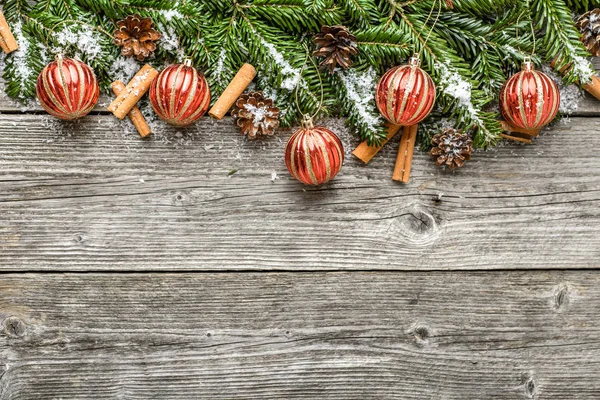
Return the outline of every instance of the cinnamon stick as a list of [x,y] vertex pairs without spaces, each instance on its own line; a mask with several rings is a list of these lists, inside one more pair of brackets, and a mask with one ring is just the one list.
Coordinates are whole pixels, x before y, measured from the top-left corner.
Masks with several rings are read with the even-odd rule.
[[539,134],[539,130],[532,129],[528,129],[515,127],[510,124],[506,121],[500,121],[502,128],[504,131],[509,133],[514,132],[534,137],[537,137]]
[[218,120],[222,119],[230,109],[235,102],[249,85],[256,75],[256,70],[252,65],[245,63],[240,69],[208,113],[212,117]]
[[371,160],[383,147],[389,140],[397,134],[401,127],[400,125],[395,125],[390,123],[386,123],[385,125],[387,129],[387,135],[385,140],[381,141],[380,145],[376,146],[369,146],[367,142],[368,141],[364,141],[356,147],[352,154],[364,163],[368,164]]
[[501,136],[502,137],[506,139],[515,141],[522,142],[527,144],[531,144],[532,143],[531,139],[519,136],[513,136],[506,134],[502,133]]
[[18,44],[14,37],[1,10],[0,12],[0,46],[5,53],[8,54],[18,49]]
[[412,126],[404,127],[401,139],[396,162],[392,178],[394,180],[406,183],[409,181],[416,138],[418,129],[418,125],[414,125]]
[[[151,130],[145,119],[143,115],[137,106],[134,106],[131,110],[128,115],[131,121],[142,138],[148,136],[151,132]],[[118,96],[126,87],[124,83],[120,80],[116,80],[110,85],[115,95]]]
[[108,110],[112,112],[118,119],[124,119],[142,97],[149,89],[152,82],[159,72],[148,64],[145,64],[131,80],[112,103],[108,106]]
[[591,78],[591,82],[582,86],[584,90],[585,90],[597,99],[600,100],[600,79],[597,75],[593,75]]

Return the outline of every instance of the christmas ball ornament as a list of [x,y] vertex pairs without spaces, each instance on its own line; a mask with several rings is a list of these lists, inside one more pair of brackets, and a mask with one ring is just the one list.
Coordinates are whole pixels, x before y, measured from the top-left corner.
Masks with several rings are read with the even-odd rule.
[[538,129],[546,125],[553,120],[558,111],[560,100],[560,94],[557,86],[552,79],[543,73],[534,70],[532,61],[526,60],[523,64],[522,71],[514,75],[506,81],[501,90],[500,97],[500,106],[501,112],[505,120],[514,127],[526,129]]
[[204,76],[191,66],[191,61],[187,60],[182,64],[177,64],[171,65],[165,69],[155,78],[150,87],[149,95],[152,106],[157,115],[162,119],[168,123],[177,126],[185,126],[194,122],[198,119],[207,111],[210,101],[210,92],[207,81]]
[[296,179],[308,185],[320,185],[329,181],[335,177],[341,168],[344,160],[344,152],[342,143],[335,133],[323,127],[317,126],[315,128],[311,117],[305,116],[302,122],[302,127],[291,136],[287,144],[285,152],[285,159],[286,165],[291,175]]
[[54,61],[44,67],[37,80],[36,91],[41,104],[48,113],[60,119],[67,120],[74,120],[83,117],[91,111],[98,101],[100,90],[96,77],[91,68],[83,62],[58,55]]
[[431,111],[435,102],[436,90],[431,78],[420,66],[420,58],[415,54],[410,60],[408,65],[398,66],[387,71],[379,81],[376,91],[376,104],[382,116],[392,124],[406,126],[416,125],[427,117]]

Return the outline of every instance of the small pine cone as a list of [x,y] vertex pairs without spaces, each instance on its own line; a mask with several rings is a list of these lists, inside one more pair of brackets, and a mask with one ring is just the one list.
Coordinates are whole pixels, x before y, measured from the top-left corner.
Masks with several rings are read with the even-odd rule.
[[464,134],[460,131],[453,128],[444,128],[440,134],[437,134],[432,138],[431,143],[434,147],[430,151],[430,155],[436,159],[436,165],[441,166],[446,165],[452,170],[463,166],[465,161],[470,160],[473,149],[472,144],[472,140],[469,135]]
[[241,133],[247,136],[248,139],[254,139],[267,136],[272,136],[279,125],[279,119],[280,109],[274,103],[272,99],[265,99],[263,93],[259,91],[257,92],[243,93],[235,103],[231,113],[235,123],[239,128]]
[[153,21],[149,18],[141,18],[138,14],[128,16],[124,19],[117,22],[117,29],[114,33],[114,44],[121,47],[121,54],[126,57],[131,57],[135,56],[138,61],[143,61],[147,58],[153,56],[157,46],[156,45],[161,36],[161,34],[155,30]]
[[343,69],[348,69],[353,63],[352,57],[358,54],[358,49],[356,39],[345,26],[322,26],[321,32],[315,35],[313,39],[317,46],[317,50],[313,52],[313,56],[326,58],[320,63],[320,67],[328,67],[330,72],[333,75],[336,65],[340,65]]
[[595,9],[587,12],[579,17],[576,21],[576,26],[579,30],[581,34],[581,40],[585,46],[593,56],[600,56],[600,8]]

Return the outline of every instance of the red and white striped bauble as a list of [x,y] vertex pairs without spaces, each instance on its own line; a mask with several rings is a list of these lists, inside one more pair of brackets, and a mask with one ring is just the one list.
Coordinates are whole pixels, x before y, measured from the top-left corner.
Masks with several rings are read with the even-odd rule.
[[505,120],[510,124],[515,127],[527,129],[538,129],[546,125],[552,121],[557,114],[560,102],[560,93],[557,86],[553,80],[543,73],[535,70],[531,61],[524,61],[522,71],[514,75],[506,81],[501,90],[500,99],[500,109]]
[[36,91],[41,104],[48,113],[63,120],[75,120],[88,114],[96,104],[100,94],[100,89],[95,75],[89,66],[80,61],[58,55],[54,61],[44,67],[37,80]]
[[291,175],[296,179],[308,185],[320,185],[329,181],[335,177],[340,170],[344,160],[344,150],[341,142],[337,135],[328,129],[320,126],[315,127],[310,117],[305,116],[301,129],[297,130],[288,140],[285,152],[285,159],[286,165]]
[[395,125],[410,126],[417,124],[426,118],[431,111],[435,102],[436,90],[431,77],[420,66],[420,59],[415,55],[410,60],[409,64],[395,67],[387,71],[379,81],[376,92],[376,104],[381,114],[386,120]]
[[210,101],[210,90],[207,82],[204,76],[191,66],[191,62],[187,60],[182,64],[178,64],[170,65],[157,76],[152,83],[150,88],[149,95],[152,106],[157,115],[162,119],[168,123],[177,126],[185,126],[194,122],[204,115],[208,108]]

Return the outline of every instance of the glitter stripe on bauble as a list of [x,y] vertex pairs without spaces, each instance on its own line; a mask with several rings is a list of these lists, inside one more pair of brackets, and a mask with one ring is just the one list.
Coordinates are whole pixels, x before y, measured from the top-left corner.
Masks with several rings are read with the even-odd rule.
[[522,71],[514,75],[506,81],[501,90],[500,99],[500,109],[505,120],[510,124],[515,127],[526,129],[538,129],[546,125],[552,121],[557,114],[560,102],[560,93],[555,82],[545,74],[534,70],[533,65],[531,61],[524,61]]
[[329,181],[335,177],[340,170],[344,160],[344,151],[342,143],[335,133],[326,128],[319,126],[314,126],[311,119],[305,117],[302,128],[295,132],[288,141],[285,153],[285,159],[286,165],[291,175],[296,179],[308,185],[320,185]]
[[395,67],[387,71],[379,81],[376,92],[376,104],[381,114],[386,120],[395,125],[410,126],[417,124],[426,118],[431,111],[435,102],[436,90],[431,78],[420,66],[420,59],[415,55],[410,60],[409,64]]
[[185,126],[194,122],[204,115],[208,108],[210,101],[210,90],[207,82],[204,76],[191,66],[191,62],[187,60],[182,64],[178,64],[170,65],[159,74],[154,80],[151,85],[149,95],[152,106],[156,114],[167,123],[177,126]]
[[56,55],[56,60],[44,67],[38,78],[36,86],[36,92],[42,106],[48,113],[60,119],[67,120],[73,120],[83,117],[91,111],[98,101],[100,93],[100,89],[95,75],[90,67],[81,61]]

